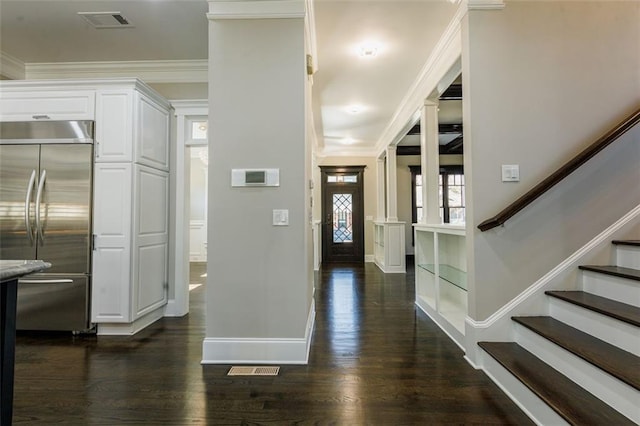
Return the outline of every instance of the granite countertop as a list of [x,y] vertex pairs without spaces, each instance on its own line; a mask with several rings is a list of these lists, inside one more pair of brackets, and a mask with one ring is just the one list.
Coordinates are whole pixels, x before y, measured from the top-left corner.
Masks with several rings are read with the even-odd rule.
[[50,268],[52,264],[39,260],[0,260],[0,282],[8,281],[15,278],[35,272],[38,272]]

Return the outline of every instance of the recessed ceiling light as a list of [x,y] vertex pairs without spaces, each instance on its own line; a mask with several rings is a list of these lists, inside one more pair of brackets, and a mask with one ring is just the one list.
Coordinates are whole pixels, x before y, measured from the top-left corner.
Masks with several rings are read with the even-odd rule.
[[357,114],[363,111],[363,106],[358,104],[355,104],[348,106],[348,111],[353,114]]
[[380,44],[376,42],[365,42],[360,44],[358,48],[359,56],[365,58],[372,58],[377,56],[380,46]]

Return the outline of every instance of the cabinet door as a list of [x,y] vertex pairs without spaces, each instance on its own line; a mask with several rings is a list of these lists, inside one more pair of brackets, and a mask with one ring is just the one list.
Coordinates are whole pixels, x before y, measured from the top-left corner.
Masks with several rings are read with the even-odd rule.
[[98,323],[131,322],[131,224],[132,202],[132,164],[113,164],[105,163],[95,165],[94,190],[94,209],[93,213],[95,241],[93,256],[93,267],[91,320]]
[[96,162],[123,162],[132,161],[133,145],[133,110],[134,94],[133,90],[120,89],[122,90],[98,90],[96,104]]
[[133,300],[134,320],[162,306],[167,303],[168,269],[168,240],[169,228],[168,215],[169,181],[168,173],[153,168],[135,164],[134,233],[133,278]]
[[95,120],[95,91],[56,91],[18,92],[3,92],[0,98],[0,120],[4,121],[63,120]]
[[159,105],[147,97],[139,93],[136,93],[137,100],[136,104],[137,112],[136,133],[135,137],[136,143],[136,153],[135,162],[162,170],[169,171],[169,113],[167,108]]

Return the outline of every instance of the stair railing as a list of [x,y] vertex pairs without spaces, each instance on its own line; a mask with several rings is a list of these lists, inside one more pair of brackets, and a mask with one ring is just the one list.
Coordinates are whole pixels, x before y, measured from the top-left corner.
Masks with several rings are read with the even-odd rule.
[[640,109],[637,110],[596,141],[534,187],[496,215],[484,221],[477,226],[483,232],[504,224],[509,219],[522,210],[589,160],[632,128],[640,121]]

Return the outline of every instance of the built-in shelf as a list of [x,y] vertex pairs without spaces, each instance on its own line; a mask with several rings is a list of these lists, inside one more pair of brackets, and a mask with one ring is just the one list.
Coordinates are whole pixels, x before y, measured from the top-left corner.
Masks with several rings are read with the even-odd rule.
[[405,241],[404,243],[405,222],[391,222],[387,221],[383,222],[376,221],[374,224],[374,262],[385,273],[406,273],[405,254]]
[[467,287],[465,230],[464,226],[446,225],[432,225],[414,224],[416,275],[416,305],[422,309],[428,315],[460,345],[464,345],[465,320],[467,313]]
[[[466,272],[460,269],[450,265],[444,264],[439,264],[438,267],[439,273],[439,277],[448,282],[465,291],[467,290]],[[427,270],[433,274],[437,273],[436,272],[435,264],[418,264],[418,267]]]

